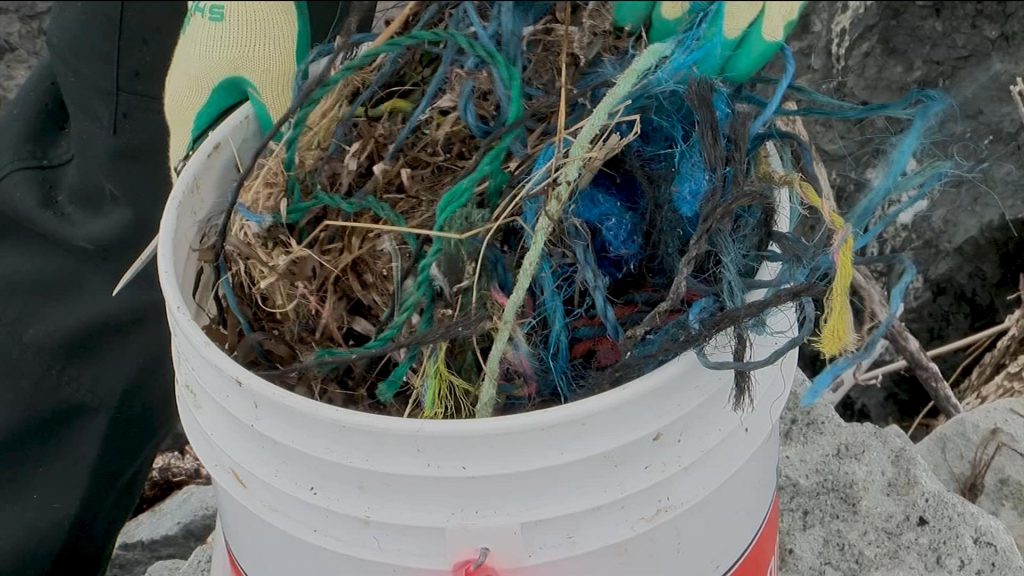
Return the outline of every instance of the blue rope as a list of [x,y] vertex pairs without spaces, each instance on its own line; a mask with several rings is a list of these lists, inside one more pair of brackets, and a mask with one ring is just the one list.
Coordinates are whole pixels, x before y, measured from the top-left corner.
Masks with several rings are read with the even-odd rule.
[[579,273],[588,289],[596,312],[604,325],[608,335],[612,340],[619,342],[623,339],[624,334],[607,294],[607,279],[598,266],[591,244],[586,235],[582,223],[574,218],[564,227],[568,236],[579,268]]
[[[473,104],[475,83],[468,77],[462,87],[459,97],[457,110],[464,123],[475,137],[479,139],[485,139],[493,133],[493,127],[487,126],[480,121]],[[492,35],[494,30],[485,27],[479,16],[473,3],[465,2],[460,4],[460,7],[472,25],[480,42],[491,49],[497,51]],[[508,94],[500,79],[495,75],[495,91],[498,96],[501,107],[498,120],[502,120],[508,107]],[[479,67],[480,59],[475,56],[469,56],[463,68],[468,71],[473,70]],[[496,20],[492,20],[493,25]]]
[[785,68],[782,76],[771,99],[767,102],[762,111],[752,124],[750,130],[751,137],[750,138],[752,145],[754,140],[754,136],[760,133],[771,120],[779,109],[781,102],[795,75],[796,65],[792,52],[786,44],[783,44],[780,51],[783,57]]
[[229,308],[238,321],[242,329],[244,334],[248,335],[252,333],[252,329],[248,320],[242,311],[233,288],[223,255],[218,261],[218,271],[221,277],[218,283],[220,287],[222,294],[227,302]]
[[[803,101],[809,102],[825,107],[800,107],[796,109],[777,109],[776,115],[782,117],[825,117],[840,120],[857,120],[882,116],[905,119],[913,118],[918,108],[936,100],[943,100],[947,98],[938,91],[917,89],[913,90],[905,97],[894,102],[865,105],[859,105],[833,99],[803,86],[791,85],[787,93]],[[765,108],[770,103],[746,91],[738,95],[739,101]],[[777,79],[761,79],[752,79],[751,82],[773,84],[781,81]]]
[[912,262],[904,256],[898,256],[904,268],[901,277],[890,293],[888,314],[881,322],[862,347],[857,351],[839,359],[829,365],[813,379],[810,386],[805,393],[801,401],[802,405],[806,407],[818,401],[833,383],[844,374],[857,365],[871,357],[883,338],[890,329],[898,317],[906,293],[915,275],[916,271]]
[[953,171],[953,162],[942,162],[919,171],[904,179],[896,189],[895,194],[905,190],[917,190],[896,207],[885,214],[877,223],[858,238],[855,244],[855,249],[860,250],[869,244],[887,228],[904,212],[912,206],[923,199],[944,183]]
[[[218,260],[217,267],[220,278],[218,282],[221,292],[228,305],[229,309],[239,322],[243,332],[247,336],[254,334],[251,325],[242,310],[232,286],[223,253]],[[253,345],[257,358],[262,362],[266,364],[270,363],[262,347],[259,343],[254,341]]]
[[442,60],[436,72],[429,83],[423,96],[405,125],[397,136],[395,141],[388,150],[385,161],[391,163],[394,153],[400,150],[405,141],[417,126],[420,118],[432,103],[438,92],[443,85],[448,75],[455,52],[455,44],[449,44],[443,52]]
[[808,298],[801,298],[800,330],[797,335],[788,340],[781,346],[762,359],[738,362],[734,361],[712,361],[707,357],[705,347],[701,346],[696,347],[694,351],[699,362],[706,368],[713,370],[732,370],[746,372],[751,372],[771,366],[780,360],[787,354],[801,345],[810,337],[814,329],[815,309],[812,300]]
[[239,200],[236,204],[236,210],[241,217],[246,220],[257,224],[262,228],[267,227],[279,221],[281,216],[277,215],[275,219],[275,215],[261,214],[253,212]]
[[[561,292],[557,288],[557,283],[554,276],[555,268],[548,253],[543,253],[534,282],[533,290],[538,294],[540,303],[538,312],[543,315],[548,326],[547,351],[545,362],[549,370],[556,389],[564,402],[569,398],[572,387],[570,370],[569,335],[569,322],[567,317]],[[523,218],[527,243],[532,237],[532,229],[536,224],[544,202],[544,196],[532,195],[525,200],[523,207]],[[554,157],[554,147],[548,144],[540,153],[534,163],[529,183],[535,188],[537,183],[543,181],[551,169],[550,164]]]
[[909,129],[902,134],[899,142],[888,159],[883,172],[883,176],[847,215],[847,222],[862,232],[867,225],[869,219],[890,195],[906,169],[914,153],[918,148],[926,130],[930,127],[937,116],[948,107],[948,99],[938,98],[926,103],[915,115]]

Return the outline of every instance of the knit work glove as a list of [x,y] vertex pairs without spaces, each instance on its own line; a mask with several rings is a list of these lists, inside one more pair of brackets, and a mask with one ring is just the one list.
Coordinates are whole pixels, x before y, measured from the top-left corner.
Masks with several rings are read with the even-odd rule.
[[712,10],[703,41],[708,44],[709,51],[697,65],[698,71],[707,76],[719,76],[728,81],[742,83],[758,72],[778,51],[795,25],[806,1],[767,1],[683,2],[675,1],[643,2],[617,1],[613,3],[613,23],[618,27],[636,31],[645,27],[651,43],[663,41],[686,29],[695,17],[707,10]]
[[251,102],[259,125],[265,132],[270,130],[277,119],[286,112],[292,98],[293,83],[297,69],[305,60],[310,50],[309,20],[306,2],[193,2],[189,6],[165,83],[165,114],[170,134],[169,158],[172,174],[176,176],[183,162],[208,130],[233,108],[246,101]]

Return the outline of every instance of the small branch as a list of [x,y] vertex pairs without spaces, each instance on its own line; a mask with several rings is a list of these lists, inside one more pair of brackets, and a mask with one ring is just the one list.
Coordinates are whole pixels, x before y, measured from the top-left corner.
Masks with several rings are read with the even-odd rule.
[[[942,413],[948,417],[953,417],[963,412],[963,408],[934,362],[930,359],[918,340],[910,332],[902,322],[897,319],[885,336],[897,353],[903,356]],[[855,271],[853,283],[864,299],[864,305],[871,314],[878,318],[882,318],[887,314],[886,297],[884,290],[867,274],[859,268]]]
[[961,397],[973,394],[990,383],[1011,363],[1024,352],[1024,310],[1018,309],[1004,321],[1008,331],[1000,340],[994,349],[985,355],[972,372],[960,389]]
[[[830,212],[837,205],[834,191],[831,186],[826,168],[815,147],[811,143],[812,141],[799,115],[793,117],[780,119],[778,123],[794,133],[808,145],[814,171],[818,178],[823,209],[823,218],[826,223],[831,219]],[[782,107],[791,110],[797,110],[798,106],[793,102],[785,102]]]
[[[981,332],[931,350],[926,353],[928,358],[934,358],[969,347],[981,341],[1004,332],[1010,328],[1011,323],[1005,322]],[[902,360],[865,373],[858,378],[863,381],[870,381],[885,375],[903,370],[909,366],[907,360]]]

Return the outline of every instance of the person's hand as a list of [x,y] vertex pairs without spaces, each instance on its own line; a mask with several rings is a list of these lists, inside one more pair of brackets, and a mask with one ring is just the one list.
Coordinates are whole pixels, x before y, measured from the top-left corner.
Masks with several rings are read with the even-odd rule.
[[795,25],[806,2],[800,1],[729,1],[719,2],[615,1],[613,5],[613,25],[630,30],[647,29],[649,42],[661,42],[686,29],[698,15],[707,10],[712,10],[702,41],[708,44],[709,51],[696,66],[703,75],[720,77],[729,81],[742,83],[758,72],[777,52]]
[[165,112],[170,134],[169,160],[173,174],[203,135],[229,111],[246,100],[251,103],[260,127],[267,132],[290,105],[296,71],[305,60],[310,50],[309,19],[305,2],[190,2],[165,85]]

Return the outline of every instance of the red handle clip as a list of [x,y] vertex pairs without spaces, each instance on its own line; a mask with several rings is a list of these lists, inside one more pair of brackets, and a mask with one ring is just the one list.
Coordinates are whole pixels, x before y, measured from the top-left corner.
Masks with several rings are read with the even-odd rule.
[[453,567],[452,576],[500,576],[497,570],[485,564],[490,551],[487,547],[480,549],[480,553],[477,559],[473,560],[466,560],[458,563]]

